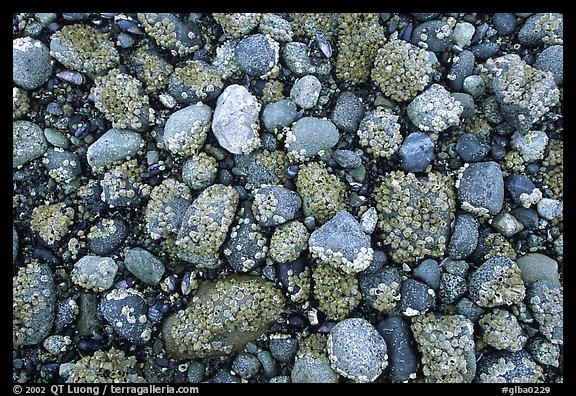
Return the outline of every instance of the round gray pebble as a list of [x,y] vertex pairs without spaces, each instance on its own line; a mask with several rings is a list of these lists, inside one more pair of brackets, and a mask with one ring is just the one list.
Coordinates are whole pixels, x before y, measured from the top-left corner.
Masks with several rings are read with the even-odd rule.
[[329,150],[336,145],[340,137],[338,130],[331,121],[314,117],[303,117],[294,123],[291,130],[288,134],[286,140],[286,146],[287,152],[299,157],[311,158],[323,151]]
[[484,94],[485,90],[485,84],[482,78],[478,75],[470,75],[463,79],[463,85],[462,85],[464,92],[468,93],[474,98],[478,98]]
[[540,217],[546,220],[553,220],[562,215],[563,211],[563,202],[555,199],[546,198],[542,198],[537,205],[537,210]]
[[488,162],[470,163],[464,168],[457,192],[457,197],[461,204],[463,209],[474,214],[483,214],[488,213],[492,215],[496,214],[501,210],[504,199],[504,183],[500,167],[497,162],[489,161]]
[[451,43],[453,31],[445,21],[439,20],[430,20],[422,23],[415,27],[412,33],[411,41],[414,45],[418,45],[420,42],[425,43],[428,50],[434,52],[441,52],[447,49],[448,45]]
[[47,141],[54,146],[59,148],[68,149],[70,145],[70,141],[68,139],[66,135],[57,130],[53,128],[45,128],[44,131],[44,135]]
[[457,260],[466,258],[474,252],[478,243],[479,231],[479,222],[472,216],[467,214],[457,216],[454,228],[447,250],[450,257]]
[[413,269],[413,277],[418,280],[422,281],[429,285],[432,289],[437,290],[440,283],[440,279],[441,269],[437,261],[432,259],[426,259]]
[[140,133],[125,129],[110,129],[96,141],[88,147],[86,156],[89,165],[94,169],[99,169],[116,161],[123,160],[129,157],[134,157],[139,150],[144,145],[144,141]]
[[473,116],[476,112],[476,107],[474,102],[474,98],[470,94],[461,92],[454,92],[450,95],[455,99],[461,104],[463,108],[463,112],[461,114],[461,118],[469,118]]
[[128,227],[125,221],[119,218],[113,218],[111,219],[101,219],[92,227],[87,237],[88,247],[92,252],[98,255],[108,255],[118,248],[125,240],[125,239],[128,234]]
[[331,364],[334,370],[345,377],[358,382],[374,382],[388,365],[387,345],[384,339],[372,325],[366,320],[362,318],[349,318],[341,321],[332,328],[329,334],[327,344],[327,349]]
[[448,273],[442,273],[440,277],[439,290],[439,294],[440,300],[442,304],[452,304],[465,294],[467,290],[467,285],[465,279],[459,276]]
[[237,354],[232,363],[232,369],[241,377],[247,379],[254,377],[258,372],[261,366],[261,364],[257,357],[250,353],[245,352],[241,352]]
[[47,46],[40,41],[29,37],[22,37],[13,40],[13,82],[17,85],[27,90],[33,90],[39,87],[48,81],[52,72],[52,68],[50,52]]
[[84,256],[76,262],[72,271],[72,280],[77,284],[87,289],[101,291],[109,289],[112,285],[118,270],[118,266],[113,259],[109,257],[89,256]]
[[292,101],[287,99],[284,99],[279,101],[267,104],[264,108],[261,117],[263,124],[267,131],[271,132],[275,132],[276,130],[280,130],[284,127],[290,126],[298,117],[298,112],[296,104]]
[[411,317],[425,313],[433,309],[435,305],[435,299],[436,293],[426,283],[413,279],[407,279],[402,282],[401,291],[401,298],[398,307],[401,313],[407,317]]
[[308,355],[296,359],[290,374],[292,383],[338,383],[338,375],[332,368],[329,363],[323,359]]
[[268,75],[277,64],[279,55],[279,44],[269,36],[264,34],[249,35],[242,39],[237,45],[235,49],[235,54],[236,60],[241,70],[247,74],[254,77],[264,77]]
[[189,382],[192,383],[201,383],[204,378],[205,366],[202,362],[198,361],[191,361],[188,367],[187,372],[187,377]]
[[338,164],[344,168],[355,168],[359,167],[362,163],[362,159],[358,154],[353,151],[349,150],[337,150],[332,153],[332,157]]
[[466,162],[477,162],[483,160],[487,155],[490,149],[489,145],[485,142],[483,138],[477,134],[466,133],[461,136],[457,143],[456,147],[456,151],[461,158]]
[[291,362],[294,358],[298,349],[299,344],[298,339],[288,334],[275,334],[270,337],[270,342],[269,346],[271,354],[277,360],[281,362],[286,363]]
[[558,267],[557,261],[541,253],[529,253],[517,259],[517,264],[521,271],[521,277],[526,284],[531,284],[540,280],[547,280],[560,286]]
[[495,13],[492,17],[492,21],[496,30],[497,34],[500,36],[508,36],[512,34],[516,28],[517,24],[516,17],[513,13]]
[[538,13],[528,17],[518,32],[518,40],[521,44],[529,46],[535,46],[543,44],[545,39],[548,41],[551,39],[563,39],[563,16],[559,13]]
[[330,117],[331,120],[337,128],[344,132],[355,133],[358,129],[360,123],[365,114],[365,111],[362,103],[358,97],[351,91],[344,91],[339,95],[337,99]]
[[449,73],[451,82],[450,81],[450,86],[452,90],[460,91],[463,89],[463,85],[464,79],[472,74],[474,68],[475,62],[475,58],[472,52],[465,50],[460,53],[454,61]]

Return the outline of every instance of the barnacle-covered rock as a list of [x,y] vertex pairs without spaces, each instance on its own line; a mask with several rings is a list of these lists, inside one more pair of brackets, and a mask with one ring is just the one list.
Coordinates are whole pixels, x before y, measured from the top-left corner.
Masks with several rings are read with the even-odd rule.
[[412,322],[411,327],[418,349],[422,355],[421,361],[426,382],[470,383],[474,378],[476,371],[476,359],[474,351],[473,325],[471,321],[462,315],[438,315],[430,313],[416,316]]
[[516,317],[508,311],[498,308],[494,308],[494,310],[483,315],[479,320],[479,324],[482,330],[482,336],[484,341],[488,344],[500,350],[504,349],[512,352],[516,352],[522,350],[528,338],[524,333]]
[[378,86],[385,96],[397,101],[405,101],[413,99],[417,94],[424,90],[430,81],[430,76],[432,73],[432,63],[428,54],[425,49],[416,47],[412,44],[402,40],[395,40],[387,43],[378,50],[371,73],[372,81]]
[[457,126],[460,122],[460,116],[464,110],[462,104],[457,100],[440,84],[432,84],[429,88],[414,98],[407,107],[407,115],[415,126],[422,131],[442,132],[452,126]]
[[310,234],[302,222],[295,220],[282,224],[275,229],[270,241],[269,256],[276,261],[283,263],[290,261],[296,260],[300,255],[308,246],[308,239]]
[[210,120],[212,115],[212,111],[210,107],[198,101],[196,104],[186,107],[171,114],[166,123],[164,130],[164,144],[168,150],[174,154],[183,156],[188,155],[193,155],[199,152],[206,139],[210,126]]
[[118,164],[106,172],[104,174],[100,184],[102,188],[101,199],[111,207],[120,206],[136,206],[140,201],[139,191],[142,186],[141,175],[144,171],[144,167],[138,164],[137,159],[132,159]]
[[272,186],[264,185],[255,191],[252,209],[255,218],[261,226],[269,227],[279,225],[295,218],[297,212],[301,206],[301,200],[297,193],[282,186]]
[[254,340],[264,333],[272,323],[277,320],[284,307],[284,299],[281,292],[268,281],[259,277],[243,275],[233,275],[217,281],[208,281],[200,284],[188,307],[171,315],[164,321],[162,331],[167,352],[176,359],[189,359],[221,356],[241,351],[247,342]]
[[357,280],[353,274],[349,274],[330,265],[319,265],[312,273],[312,278],[314,282],[313,291],[315,297],[318,301],[318,309],[323,312],[329,320],[341,320],[348,316],[356,307],[360,303],[361,295]]
[[319,333],[315,333],[310,335],[301,341],[295,359],[291,374],[291,380],[295,383],[338,383],[338,375],[331,366],[326,347],[327,345],[327,335]]
[[417,177],[412,173],[407,173],[400,171],[395,171],[379,177],[380,184],[373,192],[379,217],[378,227],[381,231],[381,237],[384,244],[389,245],[392,259],[399,263],[408,262],[413,262],[428,256],[442,258],[445,252],[449,234],[449,226],[454,217],[455,203],[452,178],[433,172],[429,173],[426,177]]
[[191,204],[184,215],[175,242],[178,257],[182,259],[202,266],[213,267],[217,264],[217,254],[226,237],[229,228],[234,218],[239,197],[237,191],[232,187],[219,184],[214,184],[203,191]]
[[213,13],[212,15],[215,21],[219,23],[224,31],[231,36],[235,38],[242,38],[253,30],[260,22],[262,15],[261,13]]
[[248,272],[262,265],[266,257],[268,250],[268,239],[261,225],[257,223],[252,214],[250,207],[242,207],[239,212],[239,216],[231,228],[229,237],[223,245],[223,252],[226,260],[233,269],[238,272]]
[[138,18],[142,23],[145,30],[161,47],[170,51],[173,56],[183,56],[192,55],[203,46],[204,42],[200,31],[197,25],[189,21],[183,21],[175,15],[170,13],[138,13]]
[[104,75],[110,69],[118,65],[119,59],[119,54],[113,42],[109,39],[107,34],[102,32],[97,28],[89,24],[74,24],[70,25],[66,25],[52,35],[50,39],[50,54],[57,60],[68,68],[82,72],[94,77]]
[[482,307],[493,307],[503,305],[512,305],[522,301],[527,293],[521,277],[521,272],[516,263],[509,258],[504,256],[498,256],[489,259],[482,264],[477,270],[470,274],[469,279],[469,292],[471,300]]
[[19,269],[13,280],[13,295],[12,299],[13,313],[13,343],[15,347],[26,345],[36,345],[49,335],[55,318],[56,300],[56,290],[52,272],[47,265],[33,262]]
[[560,95],[551,72],[543,71],[530,66],[515,54],[508,54],[497,58],[487,60],[486,65],[488,71],[487,76],[499,104],[502,115],[507,122],[518,130],[523,133],[527,132],[531,127],[537,121],[553,107],[558,104]]
[[14,120],[19,118],[23,115],[27,113],[30,107],[30,103],[29,99],[25,90],[17,87],[13,87],[13,118]]
[[96,292],[100,292],[109,289],[113,283],[118,270],[118,266],[113,259],[109,257],[89,256],[84,256],[74,264],[74,268],[71,272],[71,278],[74,283],[86,289],[92,290]]
[[386,266],[373,273],[360,272],[359,277],[359,284],[363,299],[371,306],[379,311],[390,315],[401,299],[401,291],[402,279],[399,271],[396,267]]
[[40,127],[34,123],[22,120],[13,121],[13,168],[19,167],[43,155],[48,150],[48,143]]
[[377,158],[381,157],[389,159],[398,151],[402,143],[403,136],[400,132],[400,125],[398,122],[399,117],[383,107],[377,107],[376,109],[368,112],[361,121],[357,131],[360,145],[365,147],[367,152]]
[[161,55],[151,48],[144,46],[140,46],[134,53],[130,59],[131,61],[131,65],[138,79],[144,83],[146,93],[151,95],[156,94],[166,89],[170,76],[174,72],[174,67],[164,59]]
[[538,323],[540,332],[553,344],[563,345],[563,288],[552,282],[547,280],[539,280],[530,285],[527,294],[527,305],[534,315],[534,317]]
[[317,162],[311,162],[300,167],[296,181],[296,185],[298,193],[302,199],[303,211],[306,216],[311,215],[320,223],[324,223],[334,216],[339,211],[345,209],[345,197],[346,189],[344,183],[334,175],[329,173],[325,165]]
[[200,152],[187,159],[182,168],[182,179],[192,190],[202,190],[213,184],[216,179],[218,168],[217,160],[213,157],[203,152]]
[[189,188],[184,184],[172,178],[164,179],[161,184],[153,188],[150,194],[150,198],[146,210],[146,218],[147,230],[153,240],[167,237],[171,234],[177,233],[185,213],[187,209],[192,201],[192,196]]
[[146,381],[141,375],[137,366],[137,359],[133,356],[126,357],[123,351],[113,347],[107,351],[98,350],[91,355],[85,356],[76,361],[67,380],[70,383],[145,383]]
[[222,91],[223,87],[223,83],[220,74],[216,68],[201,60],[189,60],[180,67],[176,67],[170,76],[168,83],[168,93],[173,96],[176,101],[182,104],[193,104],[199,101],[206,102],[218,97]]
[[149,127],[149,121],[151,113],[148,96],[145,92],[141,82],[135,78],[116,69],[112,69],[105,75],[95,79],[91,92],[94,96],[94,103],[96,108],[102,112],[106,119],[112,122],[112,127],[121,129],[126,128],[138,131],[146,131]]
[[366,13],[362,14],[348,13],[342,13],[338,20],[338,36],[336,42],[337,52],[335,73],[337,78],[347,81],[353,84],[358,84],[367,81],[370,77],[370,75],[378,49],[386,40],[383,27],[378,22],[380,15],[377,13]]
[[294,33],[295,37],[300,38],[315,39],[316,35],[319,34],[323,35],[330,41],[332,40],[337,31],[339,19],[339,14],[335,13],[294,13],[289,15]]
[[32,212],[31,227],[32,231],[38,232],[38,234],[46,244],[53,246],[59,244],[61,240],[68,232],[69,227],[72,225],[74,217],[75,210],[63,203],[58,203],[38,206],[34,208]]

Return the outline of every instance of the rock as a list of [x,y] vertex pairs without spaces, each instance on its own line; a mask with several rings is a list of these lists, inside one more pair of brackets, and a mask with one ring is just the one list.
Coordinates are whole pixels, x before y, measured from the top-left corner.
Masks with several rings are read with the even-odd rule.
[[218,97],[222,92],[224,84],[220,70],[202,60],[188,60],[179,67],[175,67],[169,78],[168,82],[167,93],[177,102],[184,105],[193,105],[200,101],[203,102],[208,102]]
[[297,193],[282,186],[263,186],[255,191],[254,200],[252,207],[252,213],[260,225],[267,227],[279,225],[295,218],[297,212],[300,208],[302,204],[302,200]]
[[67,136],[59,131],[53,128],[45,128],[44,131],[44,135],[49,143],[56,147],[64,149],[68,149],[70,146],[70,142]]
[[458,299],[465,295],[467,288],[466,280],[460,276],[447,273],[442,273],[440,277],[439,288],[439,294],[440,300],[442,304],[451,304],[455,303]]
[[188,186],[194,190],[202,190],[212,185],[216,181],[218,166],[217,160],[213,157],[203,152],[200,152],[187,159],[182,168],[182,179],[186,184]]
[[260,147],[261,143],[258,133],[259,129],[258,118],[261,105],[260,105],[255,97],[250,94],[246,88],[240,85],[234,84],[228,86],[218,98],[212,124],[212,130],[219,144],[225,149],[231,153],[236,154],[247,154]]
[[542,131],[533,131],[533,130],[526,133],[520,133],[518,132],[514,133],[510,141],[512,147],[518,151],[526,162],[533,162],[542,159],[549,139],[546,133]]
[[511,35],[515,31],[517,24],[516,16],[511,13],[494,13],[492,17],[492,21],[498,35],[502,37]]
[[537,69],[552,72],[556,85],[561,85],[563,82],[563,45],[554,45],[544,49],[538,56],[533,66]]
[[408,317],[420,315],[434,308],[435,304],[435,294],[434,290],[424,283],[413,279],[407,279],[402,283],[401,290],[401,299],[398,308],[401,313]]
[[486,67],[489,72],[488,77],[493,89],[503,117],[511,125],[522,133],[528,132],[534,123],[550,110],[550,108],[557,105],[559,101],[559,92],[554,80],[552,73],[539,70],[528,65],[515,54],[508,54],[486,62]]
[[149,285],[158,285],[165,271],[164,264],[157,258],[146,250],[138,247],[127,249],[124,253],[125,257],[124,264],[128,270],[134,274],[139,279],[143,282]]
[[37,125],[28,121],[19,120],[17,121],[13,121],[13,138],[12,142],[13,148],[13,168],[19,167],[33,160],[42,156],[48,149],[48,145],[41,128]]
[[96,292],[100,292],[109,289],[113,284],[118,270],[118,266],[113,259],[109,257],[89,256],[85,256],[78,260],[75,264],[71,274],[72,281],[76,284],[82,287]]
[[477,162],[483,160],[489,152],[490,147],[479,135],[475,134],[466,133],[461,136],[456,146],[456,151],[461,158],[466,162]]
[[164,134],[163,139],[167,149],[174,154],[184,156],[191,156],[198,153],[202,147],[209,131],[212,111],[208,105],[199,102],[172,113],[166,122],[164,129]]
[[202,362],[198,361],[191,361],[188,367],[187,372],[187,378],[190,383],[201,383],[204,378],[205,369],[206,369],[204,364]]
[[125,221],[119,218],[100,219],[95,225],[91,227],[87,236],[88,248],[94,253],[98,255],[108,255],[121,246],[129,232],[128,226]]
[[519,174],[512,174],[505,181],[506,190],[516,205],[522,205],[525,209],[536,203],[542,198],[542,193],[527,176]]
[[63,352],[65,352],[69,349],[69,345],[73,342],[69,336],[55,335],[51,335],[44,340],[43,345],[46,350],[52,355],[56,356]]
[[292,42],[293,32],[290,22],[285,19],[279,15],[271,13],[263,13],[258,28],[260,32],[270,35],[273,39],[279,42],[284,43]]
[[461,204],[463,209],[471,213],[478,215],[483,215],[487,214],[496,215],[501,209],[503,204],[504,194],[504,183],[500,167],[495,161],[466,164],[462,173],[457,190],[457,197]]
[[473,216],[466,214],[456,216],[456,220],[447,250],[450,257],[457,260],[466,258],[474,252],[478,243],[479,231],[479,223]]
[[555,283],[547,280],[538,280],[528,286],[526,296],[527,307],[533,314],[541,333],[553,344],[563,345],[563,288]]
[[470,75],[465,77],[462,84],[462,88],[465,92],[469,94],[474,98],[480,98],[485,92],[486,87],[484,81],[481,76],[477,75]]
[[190,205],[184,215],[176,237],[175,244],[177,248],[177,254],[180,259],[196,264],[202,267],[215,268],[219,265],[217,254],[225,240],[229,229],[234,219],[239,198],[238,192],[233,187],[220,184],[215,184],[202,191]]
[[267,34],[255,34],[253,35],[248,35],[241,40],[236,46],[235,51],[236,60],[241,70],[245,73],[253,77],[261,78],[265,78],[269,76],[278,62],[279,58],[279,44]]
[[98,171],[106,166],[118,161],[127,159],[135,156],[144,145],[144,140],[141,134],[137,132],[125,129],[110,129],[97,140],[89,146],[86,155],[87,160],[93,171]]
[[550,45],[553,44],[562,44],[563,34],[563,15],[559,13],[536,13],[528,18],[518,32],[518,41],[522,44],[528,46],[536,46],[544,44]]
[[511,305],[521,302],[524,298],[526,294],[526,290],[520,274],[520,269],[514,261],[504,256],[496,256],[485,261],[477,270],[470,274],[468,286],[470,299],[481,307],[492,307],[504,305]]
[[319,80],[314,75],[307,75],[295,81],[290,92],[290,99],[301,108],[306,109],[310,109],[314,107],[318,100],[322,86]]
[[97,318],[98,302],[99,304],[98,297],[93,293],[80,293],[78,308],[79,308],[79,314],[77,324],[77,328],[80,335],[92,337],[94,331],[102,326],[101,321]]
[[368,267],[373,257],[373,251],[370,245],[370,238],[363,232],[359,223],[351,214],[346,211],[340,211],[334,217],[311,234],[308,241],[309,249],[312,256],[327,264],[331,264],[349,274],[360,272]]
[[562,215],[563,211],[563,202],[555,199],[546,198],[542,198],[537,205],[537,210],[540,217],[546,220],[553,220]]
[[414,268],[412,273],[414,278],[424,282],[432,288],[432,289],[437,290],[440,283],[440,279],[441,269],[437,261],[432,259],[428,259],[421,262],[418,266]]
[[370,207],[363,213],[360,220],[360,224],[363,231],[367,234],[372,234],[377,226],[378,219],[378,215],[376,210],[374,207]]
[[375,250],[373,254],[373,259],[371,263],[366,269],[362,271],[362,273],[367,274],[373,274],[380,270],[383,266],[387,264],[388,260],[388,258],[385,252],[381,250]]
[[[474,351],[474,333],[472,321],[461,315],[442,315],[430,313],[416,316],[412,322],[411,327],[418,349],[422,355],[421,362],[423,366],[425,382],[431,382],[471,383],[474,378],[476,371],[476,357]],[[450,356],[448,360],[439,360],[436,356]]]
[[463,278],[466,278],[469,269],[469,265],[466,261],[462,260],[454,260],[450,258],[447,258],[442,261],[441,266],[446,272],[450,274],[459,276]]
[[275,359],[283,363],[288,363],[292,362],[296,354],[299,345],[298,338],[294,337],[289,334],[284,334],[278,333],[270,336],[270,340],[269,344],[270,352]]
[[150,339],[152,330],[146,314],[149,311],[143,294],[136,290],[131,288],[124,289],[115,289],[106,294],[102,299],[100,303],[99,309],[105,319],[114,329],[119,336],[131,343],[141,345],[146,343]]
[[314,269],[312,274],[314,299],[318,301],[318,310],[325,314],[327,320],[332,321],[338,321],[347,317],[351,314],[358,305],[362,297],[357,280],[354,274],[346,273],[341,270],[330,265],[319,265]]
[[231,373],[229,369],[223,368],[222,367],[209,381],[208,379],[207,383],[214,383],[218,384],[223,383],[242,383],[241,378]]
[[517,352],[503,351],[490,352],[484,355],[479,359],[477,369],[477,374],[476,378],[478,383],[540,383],[544,381],[544,376],[542,368],[537,365],[526,351],[522,351]]
[[528,229],[533,230],[537,229],[539,221],[538,214],[534,209],[530,209],[521,207],[513,210],[512,212],[516,219],[517,219]]
[[18,254],[19,249],[18,247],[19,239],[18,234],[15,228],[13,226],[13,262],[15,261]]
[[357,382],[374,382],[388,365],[387,345],[384,339],[372,325],[367,320],[360,318],[349,318],[341,321],[334,326],[331,330],[328,337],[327,346],[328,353],[331,364],[334,370],[345,377],[353,380]]
[[[270,258],[278,262],[286,262],[296,260],[307,247],[307,242],[309,237],[309,233],[304,224],[299,221],[291,221],[280,225],[275,229],[270,241],[270,245],[268,254]],[[261,257],[264,258],[265,254]]]
[[290,126],[298,117],[297,105],[292,100],[284,99],[279,101],[267,104],[264,108],[261,118],[266,130],[270,132],[275,132],[276,130],[280,130],[284,127]]
[[357,131],[360,123],[365,114],[364,106],[358,97],[352,91],[343,91],[338,97],[331,114],[330,119],[338,129],[343,132],[354,133]]
[[476,112],[476,106],[474,102],[474,98],[470,94],[461,92],[455,92],[450,95],[461,104],[463,108],[463,112],[461,114],[461,118],[471,118]]
[[166,351],[175,359],[191,359],[221,356],[241,351],[247,343],[261,336],[279,317],[284,307],[284,299],[281,292],[268,281],[260,277],[241,275],[233,275],[220,280],[202,282],[188,307],[171,315],[164,321],[162,330]]
[[453,32],[451,28],[445,21],[439,20],[430,20],[422,23],[415,27],[412,33],[411,42],[415,45],[419,45],[426,48],[428,50],[434,52],[441,52],[447,49],[452,40],[452,36]]
[[484,342],[493,347],[499,350],[507,350],[513,352],[521,351],[524,347],[528,338],[525,334],[517,319],[514,315],[507,311],[499,308],[496,308],[485,314],[479,319],[479,324]]
[[416,350],[413,346],[414,340],[408,323],[405,319],[395,316],[391,316],[377,324],[376,328],[386,342],[389,359],[388,374],[391,380],[395,382],[405,382],[416,378],[419,360]]
[[541,253],[529,253],[519,258],[518,258],[516,262],[521,271],[521,277],[525,284],[529,285],[540,280],[546,280],[560,286],[558,267],[557,261]]
[[456,313],[464,316],[474,323],[478,322],[481,316],[485,311],[473,302],[466,297],[462,297],[455,305],[456,309]]
[[452,42],[462,48],[470,45],[473,36],[475,32],[475,28],[473,24],[463,21],[465,22],[458,22],[454,27],[452,38]]
[[68,298],[57,303],[56,312],[56,316],[54,325],[54,329],[56,333],[60,333],[67,326],[71,324],[76,321],[79,311],[79,307],[74,298]]
[[407,172],[421,172],[425,170],[431,162],[434,157],[434,144],[428,134],[423,132],[413,132],[405,138],[399,151],[400,158],[401,162],[400,165],[403,170]]
[[539,335],[530,338],[526,346],[526,351],[528,351],[534,360],[538,363],[542,365],[550,365],[554,367],[558,367],[560,363],[560,349],[559,345],[550,343],[545,337]]
[[39,264],[34,261],[20,268],[12,280],[13,289],[12,308],[13,347],[36,345],[43,341],[50,333],[54,322],[56,303],[56,288],[52,272],[49,266],[45,264]]
[[[161,182],[161,184],[153,188],[150,194],[150,198],[146,210],[146,227],[150,237],[154,240],[167,237],[171,234],[176,234],[178,231],[185,213],[192,201],[192,196],[189,188],[184,184],[179,182],[172,178],[167,178]],[[170,216],[166,216],[169,212]]]
[[488,59],[497,54],[500,49],[500,45],[495,42],[484,42],[471,46],[470,51],[474,54],[475,58],[481,61]]
[[296,359],[291,371],[291,381],[294,383],[338,383],[338,375],[331,367],[329,363],[314,356],[311,355],[307,355]]
[[308,55],[308,46],[304,42],[292,41],[285,44],[282,53],[283,60],[290,71],[298,77],[309,74],[316,73],[316,66],[313,66]]
[[524,227],[512,214],[504,212],[500,212],[493,220],[492,225],[496,231],[508,238],[521,231],[522,231]]
[[362,159],[358,154],[353,151],[349,150],[337,150],[332,153],[332,157],[338,164],[344,168],[358,168],[362,163]]
[[301,160],[313,157],[318,154],[324,153],[336,145],[340,137],[338,130],[334,124],[328,120],[311,117],[303,117],[294,123],[289,131],[287,132],[285,144],[287,153]]
[[457,59],[453,61],[453,64],[450,70],[449,75],[451,76],[450,80],[450,89],[457,91],[462,91],[464,79],[472,74],[474,68],[475,62],[475,58],[473,53],[467,50],[463,50],[460,54],[457,55]]
[[368,304],[375,309],[381,312],[390,313],[394,312],[397,305],[401,297],[400,291],[402,283],[402,279],[399,271],[397,268],[386,266],[372,273],[361,272],[358,277],[360,289],[363,297]]
[[235,224],[232,225],[229,237],[222,246],[225,259],[230,266],[237,272],[248,272],[261,266],[264,262],[268,248],[268,239],[262,228],[256,221],[249,210],[244,209],[243,215],[239,217]]
[[377,106],[376,108],[366,113],[362,119],[357,133],[360,145],[366,148],[366,151],[375,158],[383,157],[389,160],[398,151],[402,143],[403,137],[400,131],[399,116],[394,114],[388,108],[381,106]]
[[257,353],[257,357],[262,368],[263,372],[265,378],[270,378],[274,377],[279,373],[277,368],[276,363],[270,352],[265,350],[262,350]]
[[79,156],[74,152],[67,151],[60,148],[55,148],[51,147],[46,152],[42,161],[42,163],[51,177],[59,183],[64,184],[68,183],[80,175],[81,171],[80,160]]
[[241,352],[237,354],[232,363],[232,368],[236,374],[243,378],[248,379],[253,377],[257,374],[261,367],[261,363],[258,359],[258,357],[250,353],[245,352]]
[[183,57],[187,55],[192,55],[204,45],[203,37],[197,24],[190,21],[180,19],[176,14],[168,13],[138,13],[137,15],[147,34],[154,39],[159,46],[169,51],[173,57],[179,56]]
[[52,68],[50,52],[47,46],[40,41],[29,37],[21,37],[13,40],[13,83],[27,90],[33,90],[39,87],[48,81],[52,72]]
[[459,117],[463,110],[461,104],[451,97],[449,92],[442,86],[438,84],[432,84],[429,88],[419,95],[414,98],[407,108],[408,117],[417,128],[423,131],[441,132],[452,126],[458,125],[460,121]]

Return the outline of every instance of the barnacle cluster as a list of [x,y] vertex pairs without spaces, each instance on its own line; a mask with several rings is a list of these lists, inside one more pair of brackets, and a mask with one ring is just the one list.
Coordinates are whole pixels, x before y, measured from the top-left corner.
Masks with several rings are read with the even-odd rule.
[[37,232],[44,242],[50,245],[58,244],[67,233],[69,228],[73,222],[75,210],[64,203],[56,203],[54,204],[42,205],[34,208],[32,212],[31,227],[33,231]]

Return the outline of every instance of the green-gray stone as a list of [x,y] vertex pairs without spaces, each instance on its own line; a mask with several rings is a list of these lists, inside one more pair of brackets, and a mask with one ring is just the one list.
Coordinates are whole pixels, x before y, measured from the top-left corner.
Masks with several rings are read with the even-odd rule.
[[157,285],[160,281],[165,271],[165,268],[162,262],[157,258],[146,250],[138,247],[127,250],[125,253],[125,258],[124,263],[127,269],[143,282],[149,285]]
[[66,135],[57,130],[53,128],[45,128],[44,131],[44,135],[47,141],[54,146],[59,148],[68,149],[70,145],[70,142]]

